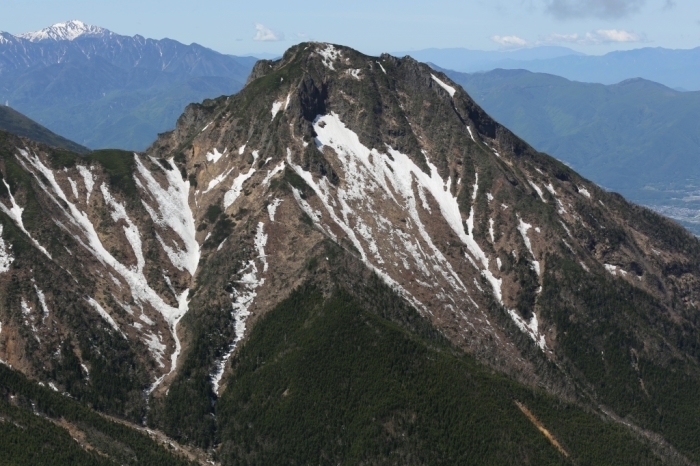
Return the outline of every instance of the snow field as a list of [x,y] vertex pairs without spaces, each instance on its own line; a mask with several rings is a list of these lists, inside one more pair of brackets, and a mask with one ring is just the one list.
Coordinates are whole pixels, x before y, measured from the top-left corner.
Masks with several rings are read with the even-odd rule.
[[141,162],[140,158],[135,154],[137,172],[146,183],[145,187],[157,204],[155,209],[142,199],[142,203],[155,223],[160,226],[169,228],[178,235],[184,245],[182,249],[173,248],[168,245],[158,236],[164,249],[174,266],[181,270],[186,270],[193,276],[199,262],[200,254],[200,247],[195,238],[196,231],[194,218],[189,205],[189,181],[183,180],[179,171],[175,169],[169,170],[163,169],[169,184],[167,189],[163,188]]
[[[103,246],[89,217],[69,201],[57,182],[52,171],[42,163],[36,155],[31,156],[27,151],[19,151],[25,161],[30,164],[33,170],[42,174],[50,186],[46,186],[39,176],[34,176],[40,186],[46,193],[63,211],[72,225],[80,230],[86,241],[75,235],[76,239],[102,263],[110,267],[122,277],[130,289],[132,297],[137,304],[147,303],[160,313],[169,325],[176,345],[175,350],[171,356],[171,374],[175,369],[181,346],[176,331],[177,325],[188,309],[188,288],[178,296],[178,307],[169,306],[149,285],[143,273],[138,268],[128,268],[115,259]],[[156,224],[170,228],[179,235],[185,245],[185,249],[171,256],[171,261],[175,256],[174,264],[178,263],[193,274],[199,261],[199,246],[194,238],[195,232],[194,220],[188,203],[189,182],[183,180],[178,170],[165,170],[169,185],[167,189],[162,188],[140,161],[139,157],[135,154],[137,172],[146,183],[137,182],[141,189],[146,190],[157,203],[156,209],[152,208],[144,201],[142,202]],[[120,329],[109,314],[91,297],[89,302],[116,330]],[[112,207],[114,216],[121,217],[120,204],[106,200],[106,204]],[[156,381],[146,393],[151,392],[166,374]],[[135,233],[131,239],[133,248],[137,243]]]

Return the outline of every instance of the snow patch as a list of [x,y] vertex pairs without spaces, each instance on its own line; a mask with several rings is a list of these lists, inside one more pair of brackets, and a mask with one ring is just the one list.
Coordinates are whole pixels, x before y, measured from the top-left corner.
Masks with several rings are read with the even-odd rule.
[[263,178],[262,184],[267,187],[268,187],[272,178],[276,175],[284,170],[285,166],[285,162],[283,161],[274,168],[273,169],[268,171],[268,173],[264,179]]
[[269,204],[268,204],[267,208],[269,215],[270,221],[273,222],[275,217],[276,211],[279,206],[283,201],[282,199],[276,198]]
[[89,203],[89,199],[92,191],[94,187],[94,180],[93,176],[91,172],[88,168],[84,166],[79,165],[75,166],[83,178],[84,183],[86,190],[86,203],[90,204]]
[[[143,198],[142,203],[155,223],[162,227],[168,227],[179,236],[184,246],[182,249],[174,249],[167,245],[158,237],[163,247],[174,266],[181,270],[186,270],[193,276],[199,263],[200,253],[200,247],[195,238],[196,231],[194,218],[189,205],[189,192],[190,184],[188,180],[183,180],[179,171],[175,169],[171,170],[164,169],[168,184],[167,188],[163,188],[142,163],[138,155],[134,154],[137,171],[146,183],[146,188],[156,202],[156,208],[151,207]],[[173,165],[172,158],[169,162]]]
[[235,168],[236,167],[232,167],[232,168],[225,172],[210,180],[207,189],[201,194],[204,194],[210,191],[228,177]]
[[582,194],[588,198],[591,198],[591,195],[589,191],[585,188],[579,187],[577,186],[578,191],[581,195]]
[[283,103],[283,101],[275,101],[272,105],[271,112],[272,116],[271,121],[275,121],[274,120],[275,117],[282,107]]
[[471,129],[470,126],[467,125],[467,129],[472,140],[472,141],[476,143],[476,141],[473,134]]
[[225,147],[224,152],[225,153],[220,153],[217,148],[214,148],[212,152],[207,152],[206,157],[207,161],[214,163],[215,163],[225,154],[227,150]]
[[540,275],[540,265],[535,256],[532,247],[530,239],[527,233],[530,228],[532,228],[532,225],[525,222],[518,216],[519,223],[517,227],[522,236],[526,246],[528,250],[533,258],[532,265],[538,276]]
[[242,188],[244,183],[250,178],[251,178],[256,171],[253,167],[259,156],[258,151],[253,151],[253,155],[254,159],[253,164],[247,173],[242,173],[237,176],[233,181],[231,189],[225,193],[223,202],[224,206],[224,209],[226,209],[235,202],[242,192]]
[[95,299],[89,296],[86,300],[100,315],[111,327],[125,338],[126,337],[121,330],[117,324],[113,319]]
[[349,69],[347,70],[346,71],[346,75],[347,74],[358,80],[360,80],[360,74],[361,70],[359,69]]
[[[24,209],[17,204],[8,184],[3,178],[2,180],[9,195],[12,207],[8,209],[1,201],[0,204],[0,209],[10,217],[20,229],[24,233],[27,235],[35,246],[50,259],[52,259],[52,257],[45,248],[38,243],[25,228],[23,224],[22,215]],[[20,149],[20,153],[28,154],[27,152]],[[9,252],[5,253],[9,255]]]
[[[454,87],[450,86],[438,78],[433,74],[431,74],[432,79],[445,90],[449,93],[450,97],[454,97],[456,90]],[[470,129],[470,133],[471,135],[471,131]]]
[[543,192],[541,188],[532,181],[530,180],[528,180],[529,184],[533,187],[542,201],[546,203],[547,202],[546,200],[543,196]]
[[245,323],[250,313],[249,309],[257,295],[257,289],[264,284],[265,279],[259,277],[259,272],[256,263],[256,259],[263,261],[263,269],[262,273],[266,272],[268,266],[264,249],[267,242],[268,237],[264,232],[264,224],[259,221],[256,233],[255,242],[255,246],[258,257],[247,262],[239,272],[242,276],[238,283],[240,286],[240,290],[234,289],[232,296],[233,300],[232,305],[232,316],[234,319],[235,333],[234,339],[230,345],[222,359],[217,363],[216,368],[211,375],[211,381],[214,392],[218,394],[220,384],[227,361],[231,357],[239,342],[244,338],[246,327]]
[[125,235],[134,253],[137,260],[136,271],[142,273],[145,261],[142,250],[142,245],[140,233],[137,227],[129,218],[123,205],[118,202],[111,196],[105,183],[100,186],[106,205],[112,208],[111,217],[114,222],[121,220],[125,221],[127,225],[123,227]]
[[323,57],[322,61],[325,66],[331,70],[334,70],[333,61],[342,56],[341,55],[340,51],[335,48],[332,44],[326,44],[326,47],[323,49],[317,49],[317,53]]
[[75,199],[77,200],[79,197],[79,195],[77,187],[77,182],[72,179],[71,177],[67,177],[68,180],[70,185]]
[[512,319],[519,328],[520,330],[529,335],[540,349],[544,351],[546,347],[545,339],[544,335],[538,333],[538,320],[536,314],[533,314],[529,322],[525,321],[515,310],[507,310]]
[[14,261],[14,257],[11,253],[11,244],[6,243],[2,238],[3,226],[0,222],[0,273],[4,273],[9,271],[11,265]]
[[626,276],[627,272],[621,268],[621,267],[609,264],[604,264],[605,269],[614,276],[616,276],[618,272],[619,272],[621,276]]
[[166,345],[162,343],[159,337],[152,333],[148,333],[144,339],[144,342],[148,347],[155,360],[156,360],[160,368],[165,368],[163,361],[164,353],[166,349]]
[[46,321],[45,320],[49,315],[49,310],[46,303],[45,296],[42,290],[39,289],[35,283],[34,286],[43,314],[43,318],[42,321]]

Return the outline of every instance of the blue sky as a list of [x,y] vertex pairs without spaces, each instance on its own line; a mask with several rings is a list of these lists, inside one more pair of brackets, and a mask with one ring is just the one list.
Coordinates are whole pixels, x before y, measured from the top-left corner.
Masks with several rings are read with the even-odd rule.
[[276,0],[272,1],[192,0],[0,0],[0,30],[15,33],[38,30],[57,22],[77,19],[126,35],[138,34],[157,39],[167,37],[186,43],[196,42],[221,52],[230,54],[267,53],[278,54],[295,43],[306,40],[327,41],[351,46],[369,54],[430,48],[460,47],[485,50],[540,45],[564,45],[589,54],[600,54],[615,50],[644,47],[691,48],[700,46],[700,0],[432,0],[338,1]]

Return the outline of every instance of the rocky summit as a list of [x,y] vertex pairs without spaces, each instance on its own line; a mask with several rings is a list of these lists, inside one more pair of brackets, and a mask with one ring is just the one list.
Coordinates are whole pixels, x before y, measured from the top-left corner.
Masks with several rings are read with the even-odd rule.
[[699,462],[700,324],[695,296],[700,284],[700,245],[697,239],[671,221],[599,188],[556,160],[538,152],[487,115],[452,80],[409,57],[369,57],[344,46],[304,42],[289,49],[279,61],[259,61],[241,93],[188,106],[174,130],[161,135],[146,152],[98,151],[80,155],[3,133],[0,144],[0,295],[0,357],[6,366],[94,410],[149,428],[198,452],[190,459],[228,464],[492,464],[692,464]]

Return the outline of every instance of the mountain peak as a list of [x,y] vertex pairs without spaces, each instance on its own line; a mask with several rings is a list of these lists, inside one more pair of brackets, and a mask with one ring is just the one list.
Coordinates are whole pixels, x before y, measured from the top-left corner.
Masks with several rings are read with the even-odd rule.
[[111,32],[103,28],[86,24],[78,20],[69,20],[71,21],[57,23],[51,26],[38,31],[19,34],[16,36],[21,38],[26,39],[32,42],[38,42],[47,40],[58,41],[66,40],[71,41],[84,36],[101,36],[111,34]]

